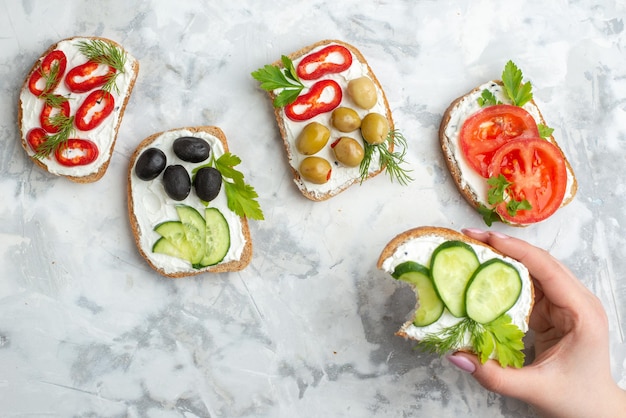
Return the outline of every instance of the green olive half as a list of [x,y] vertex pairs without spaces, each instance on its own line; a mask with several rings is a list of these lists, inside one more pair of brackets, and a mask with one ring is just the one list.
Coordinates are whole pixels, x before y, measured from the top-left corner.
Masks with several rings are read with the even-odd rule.
[[338,130],[342,132],[351,132],[357,129],[361,126],[361,119],[358,114],[355,110],[347,107],[338,107],[332,112],[331,117],[331,124]]
[[325,126],[317,122],[311,122],[305,126],[299,135],[296,140],[296,147],[299,152],[305,155],[312,155],[320,151],[327,143],[330,137],[330,130]]
[[300,163],[299,171],[302,178],[312,183],[319,184],[325,184],[330,178],[332,168],[330,163],[325,159],[320,157],[310,156],[312,157],[307,157]]
[[390,129],[388,120],[382,115],[378,113],[368,113],[363,119],[361,125],[361,133],[365,141],[366,141],[370,144],[375,145],[384,142],[388,135]]
[[371,109],[377,103],[377,91],[374,82],[369,78],[365,76],[348,81],[349,82],[347,88],[348,95],[356,105],[364,109]]
[[349,167],[354,167],[359,166],[364,157],[364,150],[360,143],[354,139],[349,137],[341,137],[331,145],[336,159],[342,164]]

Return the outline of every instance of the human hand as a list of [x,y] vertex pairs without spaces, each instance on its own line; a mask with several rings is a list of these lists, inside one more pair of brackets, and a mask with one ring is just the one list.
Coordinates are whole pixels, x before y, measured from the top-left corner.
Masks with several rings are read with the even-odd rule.
[[486,243],[501,252],[523,263],[529,270],[535,286],[535,301],[528,325],[535,333],[535,358],[533,363],[520,369],[503,368],[493,359],[482,365],[475,355],[459,352],[447,357],[451,362],[462,370],[470,372],[477,381],[488,390],[525,401],[536,408],[542,415],[550,417],[618,417],[626,413],[626,393],[619,388],[611,377],[609,348],[608,321],[601,302],[562,264],[548,253],[521,240],[498,233],[469,229],[463,231],[466,235]]

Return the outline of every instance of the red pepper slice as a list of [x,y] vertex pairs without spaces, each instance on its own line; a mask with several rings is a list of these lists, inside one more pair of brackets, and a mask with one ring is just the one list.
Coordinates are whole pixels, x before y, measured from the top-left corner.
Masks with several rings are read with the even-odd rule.
[[338,83],[333,80],[322,80],[315,83],[306,94],[301,95],[293,102],[285,107],[285,113],[288,118],[294,121],[302,121],[307,120],[319,114],[331,111],[337,107],[341,102],[342,98],[342,90]]
[[[44,105],[40,114],[40,123],[42,128],[46,131],[50,133],[56,133],[60,131],[60,127],[52,122],[53,117],[60,113],[66,118],[70,118],[70,105],[69,101],[65,100],[60,103],[58,107],[51,104],[50,102],[46,101]],[[62,96],[54,95],[62,100],[64,98]]]
[[[67,58],[63,51],[59,50],[54,50],[44,57],[40,65],[31,75],[28,82],[29,90],[36,96],[40,96],[44,93],[51,93],[57,86],[65,73],[67,62]],[[53,70],[55,68],[54,80],[50,82],[47,90],[45,78],[52,76]]]
[[103,90],[95,90],[87,96],[87,97],[77,110],[75,117],[75,124],[77,128],[83,131],[88,131],[100,125],[113,111],[115,104],[114,98],[110,93]]
[[95,88],[100,87],[106,83],[116,72],[115,67],[108,66],[107,73],[98,75],[98,69],[105,64],[101,64],[92,60],[72,68],[68,73],[65,79],[65,84],[72,92],[81,93],[87,92]]
[[42,145],[48,140],[48,136],[45,130],[41,128],[37,127],[30,130],[27,134],[26,140],[29,145],[34,152],[38,153]]
[[85,165],[91,163],[97,159],[99,153],[97,145],[92,141],[85,139],[71,138],[59,145],[55,151],[55,156],[58,162],[62,165],[70,167],[74,166]]
[[308,55],[303,58],[298,65],[296,70],[299,77],[305,80],[312,80],[317,79],[326,74],[337,73],[341,72],[349,68],[352,63],[352,54],[344,45],[334,45],[330,45],[318,51]]

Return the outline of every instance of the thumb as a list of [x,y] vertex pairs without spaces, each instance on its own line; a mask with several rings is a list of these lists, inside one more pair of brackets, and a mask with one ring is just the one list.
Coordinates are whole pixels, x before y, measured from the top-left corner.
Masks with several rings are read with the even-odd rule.
[[533,387],[531,379],[523,368],[519,369],[509,367],[503,368],[496,360],[489,360],[483,364],[479,360],[475,355],[463,352],[457,352],[447,357],[448,361],[461,370],[471,374],[477,382],[487,390],[503,395],[523,400],[527,400],[528,395],[527,390]]

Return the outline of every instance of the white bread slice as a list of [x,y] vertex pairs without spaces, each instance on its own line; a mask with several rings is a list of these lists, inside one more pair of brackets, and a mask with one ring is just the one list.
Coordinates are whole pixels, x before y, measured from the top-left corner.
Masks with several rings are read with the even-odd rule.
[[[61,176],[78,183],[88,183],[97,181],[104,175],[110,162],[121,122],[139,71],[139,62],[119,44],[109,39],[98,37],[71,37],[60,41],[50,46],[36,61],[26,77],[20,92],[18,107],[18,122],[22,145],[30,159],[40,168],[55,175]],[[27,135],[30,130],[39,126],[39,114],[43,106],[43,100],[39,98],[29,91],[29,80],[32,74],[38,70],[44,58],[52,51],[59,50],[66,52],[67,60],[67,66],[62,80],[52,93],[62,95],[69,99],[72,116],[86,97],[97,88],[83,93],[72,92],[65,86],[65,77],[72,68],[85,63],[89,60],[79,52],[77,46],[81,42],[102,41],[114,46],[124,53],[126,57],[124,68],[124,73],[117,76],[116,82],[117,88],[110,91],[115,101],[115,106],[113,111],[100,126],[85,132],[76,129],[71,138],[89,139],[98,145],[99,156],[95,161],[87,165],[76,167],[66,167],[59,164],[52,153],[47,157],[39,158],[27,142]]]
[[[341,133],[333,128],[330,123],[330,112],[321,115],[305,122],[293,122],[285,116],[284,108],[274,108],[274,113],[295,183],[303,195],[307,198],[314,201],[323,201],[335,196],[352,185],[361,183],[358,167],[354,168],[345,167],[336,161],[330,148],[330,144],[340,136],[348,136],[362,144],[363,140],[358,131],[347,133]],[[371,111],[375,111],[386,117],[390,130],[394,130],[394,124],[388,102],[384,91],[379,81],[365,58],[357,48],[345,42],[338,40],[322,40],[288,55],[295,65],[308,54],[331,44],[339,44],[350,50],[353,56],[352,68],[339,74],[324,76],[318,80],[332,78],[338,82],[343,90],[343,99],[339,106],[344,106],[352,108],[358,112],[361,118]],[[303,179],[298,171],[300,163],[305,156],[301,155],[295,147],[295,141],[300,131],[305,125],[314,120],[318,121],[331,129],[331,137],[325,148],[316,155],[327,159],[332,167],[331,181],[322,185],[316,185]],[[346,91],[347,85],[350,80],[361,76],[367,76],[374,82],[378,95],[378,103],[373,109],[367,110],[360,109],[350,99]],[[378,159],[373,158],[367,179],[371,178],[381,173],[385,167],[381,168]],[[277,93],[269,90],[268,94],[273,103]],[[283,63],[279,60],[271,64],[277,67],[284,68]],[[308,87],[319,80],[301,81]],[[393,151],[394,147],[391,143],[388,150]]]
[[[528,323],[534,302],[534,289],[530,274],[524,265],[504,255],[490,246],[451,229],[432,226],[422,226],[405,231],[394,237],[383,249],[377,262],[377,268],[391,275],[396,266],[405,261],[414,261],[429,268],[431,254],[438,245],[446,241],[456,240],[464,242],[472,246],[481,262],[494,258],[500,258],[512,264],[518,271],[522,280],[522,292],[517,302],[507,313],[511,316],[513,323],[523,332],[528,331]],[[449,326],[460,320],[445,310],[442,316],[433,324],[423,327],[418,327],[413,324],[413,312],[409,320],[405,322],[395,334],[399,336],[420,342],[424,335],[438,332],[445,326]],[[462,344],[453,348],[457,350],[476,352],[471,345]],[[416,291],[417,300],[415,309],[419,308],[419,296]],[[409,285],[415,292],[415,285]]]
[[146,181],[139,179],[134,170],[137,160],[143,151],[152,147],[161,149],[168,157],[167,165],[174,164],[181,164],[190,172],[192,168],[207,163],[188,163],[178,159],[171,150],[172,143],[177,137],[187,136],[200,137],[211,144],[211,155],[219,156],[229,151],[227,139],[223,131],[216,126],[200,126],[173,129],[168,131],[156,133],[144,139],[138,146],[130,158],[127,179],[127,194],[128,212],[131,228],[139,253],[155,271],[166,277],[179,278],[206,273],[222,273],[242,270],[250,263],[252,256],[252,242],[247,218],[238,216],[228,209],[223,185],[216,199],[211,201],[209,206],[218,208],[226,218],[230,227],[231,248],[223,261],[217,264],[200,269],[193,268],[187,261],[161,254],[154,254],[151,249],[158,236],[152,229],[160,222],[176,219],[175,205],[182,203],[193,207],[199,211],[203,211],[205,207],[192,190],[188,197],[182,201],[174,201],[167,196],[162,185],[162,174],[154,180]]
[[[493,80],[479,86],[462,96],[454,100],[445,111],[439,128],[439,140],[447,166],[459,191],[469,204],[476,208],[482,205],[489,207],[487,200],[487,193],[488,187],[485,179],[471,169],[465,160],[460,149],[459,134],[461,127],[467,118],[480,109],[477,100],[481,95],[482,91],[486,89],[490,91],[503,103],[512,103],[503,92],[503,86],[501,80]],[[561,207],[571,202],[577,192],[577,181],[571,165],[558,145],[552,134],[547,140],[559,148],[565,161],[567,176],[567,189]],[[535,101],[531,100],[523,106],[534,118],[538,124],[547,125]],[[519,224],[511,223],[512,226],[527,226],[527,224]]]

